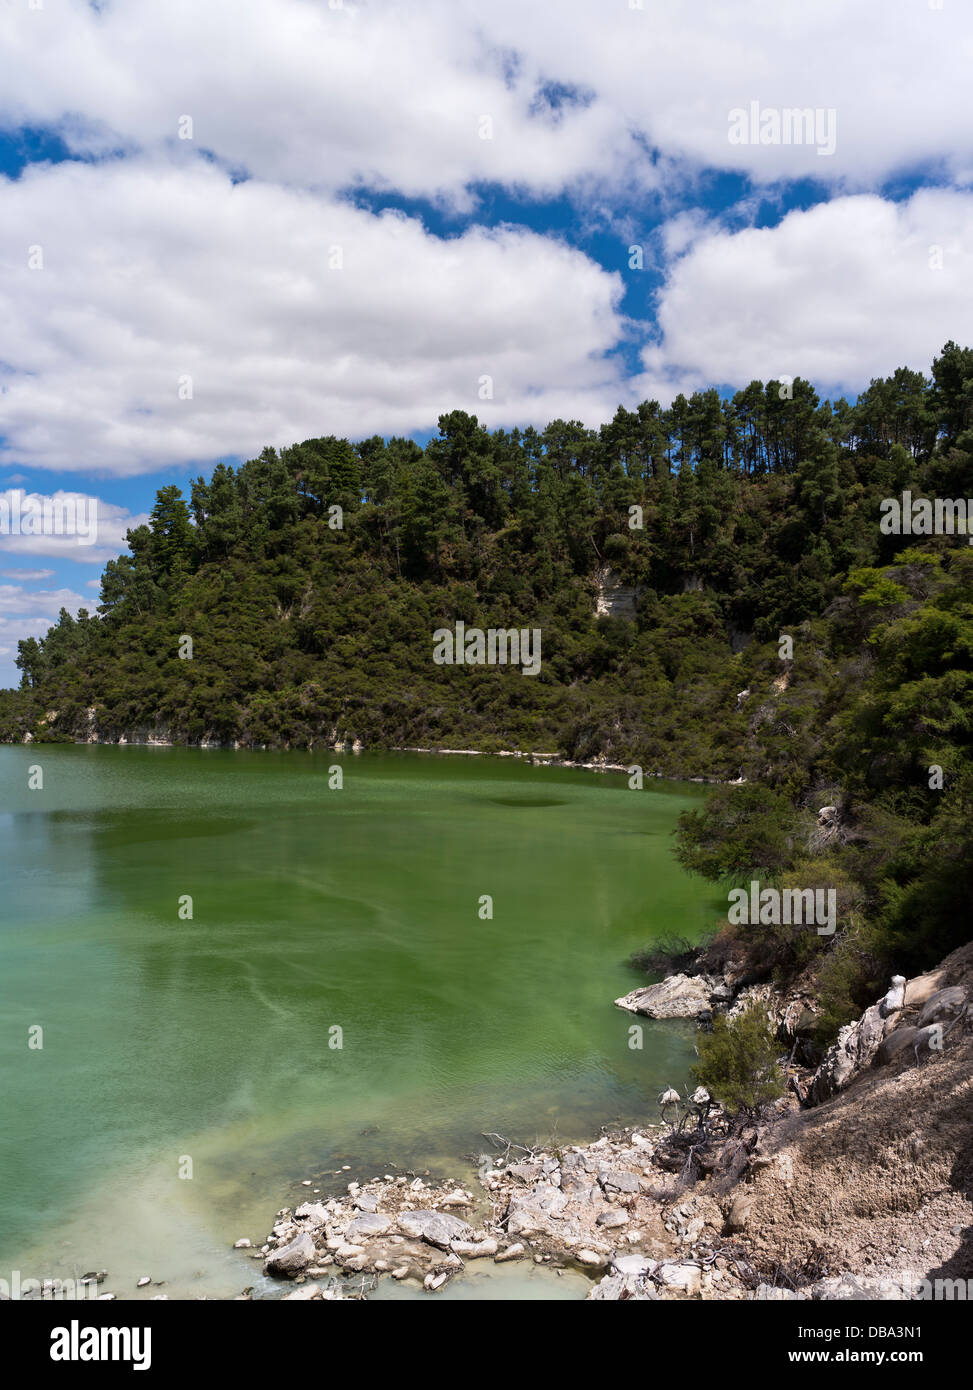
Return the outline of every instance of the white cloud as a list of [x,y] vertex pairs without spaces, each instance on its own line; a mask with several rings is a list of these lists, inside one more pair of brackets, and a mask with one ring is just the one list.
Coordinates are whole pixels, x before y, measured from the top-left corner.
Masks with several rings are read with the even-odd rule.
[[100,154],[123,148],[157,149],[180,140],[180,120],[192,118],[192,143],[265,180],[333,190],[358,183],[467,204],[467,184],[474,179],[521,185],[535,192],[555,192],[578,177],[617,177],[637,158],[651,172],[620,112],[603,100],[554,112],[539,103],[534,62],[514,72],[490,38],[489,14],[437,1],[403,7],[383,1],[334,7],[316,0],[208,0],[204,11],[192,0],[169,0],[165,7],[141,0],[97,10],[82,0],[51,0],[45,10],[10,15],[5,80],[0,113],[13,123],[58,123],[75,151]]
[[40,581],[52,577],[56,571],[50,569],[0,568],[0,574],[4,577],[18,580],[24,582]]
[[[343,202],[251,181],[237,184],[210,163],[128,160],[95,165],[68,163],[36,168],[1,186],[0,240],[19,264],[0,286],[0,311],[18,351],[1,389],[5,442],[0,459],[34,466],[132,473],[282,445],[325,432],[360,437],[376,432],[408,433],[431,426],[443,410],[467,407],[488,423],[544,421],[559,415],[600,420],[612,412],[624,388],[610,352],[623,333],[621,279],[563,243],[515,227],[473,228],[457,239],[434,238],[417,220],[389,212],[377,217]],[[43,247],[43,269],[28,269],[27,246]],[[483,377],[492,378],[493,399],[480,399]],[[180,399],[180,383],[191,377],[192,399]],[[330,269],[335,247],[341,247],[342,269]]]
[[[814,6],[770,0],[697,0],[692,4],[590,0],[491,0],[415,0],[407,7],[385,0],[333,7],[318,0],[209,0],[202,9],[196,0],[132,0],[96,9],[85,0],[48,0],[42,10],[11,8],[5,19],[6,62],[0,116],[13,123],[59,123],[76,150],[154,149],[176,140],[179,117],[192,116],[196,144],[264,179],[334,190],[357,182],[464,202],[470,182],[486,179],[544,194],[581,183],[648,187],[673,174],[672,160],[747,172],[760,182],[807,176],[865,187],[920,161],[942,161],[957,177],[970,177],[973,107],[966,94],[973,49],[973,31],[964,5],[946,2],[940,10],[921,0],[816,0]],[[810,146],[730,145],[728,113],[755,100],[763,107],[834,109],[837,120],[837,151],[824,159]],[[588,93],[587,103],[552,109],[538,98],[541,83],[572,84]],[[662,151],[661,170],[644,157],[645,143]],[[493,139],[479,138],[484,114],[493,119]]]
[[752,379],[802,375],[824,391],[867,385],[869,379],[905,365],[925,371],[948,339],[973,341],[973,193],[923,190],[904,203],[892,203],[870,195],[839,198],[806,211],[792,211],[777,227],[730,232],[714,227],[696,229],[672,267],[657,304],[661,343],[643,351],[647,376],[637,384],[639,394],[671,395],[675,390],[720,383],[743,385]]
[[[40,555],[102,566],[127,548],[126,532],[149,520],[147,514],[133,515],[126,509],[85,493],[59,490],[52,494],[27,494],[21,489],[8,489],[0,493],[0,555]],[[39,579],[53,574],[51,570],[5,570],[0,573],[25,579]]]

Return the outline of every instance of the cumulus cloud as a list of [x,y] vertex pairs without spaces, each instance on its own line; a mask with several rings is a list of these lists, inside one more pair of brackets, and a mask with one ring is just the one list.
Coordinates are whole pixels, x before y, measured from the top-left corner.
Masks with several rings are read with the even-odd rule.
[[[717,382],[794,373],[849,391],[905,360],[924,368],[945,339],[970,334],[969,195],[963,191],[922,193],[899,205],[865,192],[897,172],[932,163],[959,183],[972,177],[973,105],[964,96],[973,38],[961,6],[890,0],[820,0],[811,8],[769,0],[698,0],[691,5],[592,0],[416,0],[414,4],[263,0],[127,0],[123,6],[47,0],[43,8],[7,7],[0,125],[54,127],[85,161],[29,167],[19,179],[0,182],[0,245],[3,249],[0,464],[121,474],[198,464],[326,432],[354,436],[429,430],[442,410],[466,407],[489,425],[543,423],[557,415],[597,424],[624,403]],[[649,242],[647,264],[664,275],[653,329],[622,316],[622,279],[553,237],[504,225],[436,238],[416,219],[354,207],[346,194],[361,185],[473,209],[483,183],[537,198],[570,192],[579,218],[614,227],[622,260],[643,191],[678,210],[701,170],[742,170],[760,187],[799,177],[830,182],[835,199],[769,229],[734,230],[681,210]],[[835,152],[822,158],[815,144],[731,143],[730,112],[757,102],[762,111],[796,108],[835,113]],[[627,380],[618,349],[651,331],[641,376]],[[943,247],[943,271],[929,270],[933,245]],[[754,212],[751,199],[736,208],[736,226]]]
[[[65,163],[34,168],[1,187],[0,238],[20,262],[0,287],[0,310],[17,353],[0,382],[5,437],[0,459],[37,466],[133,473],[283,444],[326,432],[359,437],[378,432],[408,433],[431,426],[444,408],[469,408],[488,423],[544,422],[560,414],[600,419],[616,405],[622,386],[612,351],[623,332],[621,279],[560,241],[515,227],[471,228],[458,238],[436,238],[416,219],[392,212],[375,215],[341,201],[252,181],[235,183],[223,170],[199,160],[153,162],[132,159],[96,165]],[[29,247],[39,248],[43,268],[31,269]]]
[[774,228],[727,231],[715,226],[680,227],[677,242],[683,249],[659,294],[657,317],[662,340],[642,352],[647,375],[636,384],[638,393],[671,397],[674,390],[715,383],[742,385],[752,379],[799,375],[828,390],[859,386],[904,364],[923,371],[949,338],[968,343],[973,337],[973,193],[928,189],[899,204],[868,195],[839,198],[805,211],[793,211]]
[[[652,186],[675,173],[671,160],[746,172],[760,182],[803,176],[870,187],[896,171],[929,160],[969,178],[973,107],[966,97],[973,39],[963,5],[932,6],[919,0],[821,0],[806,6],[772,0],[696,0],[692,5],[645,0],[563,0],[556,8],[543,0],[414,0],[407,8],[388,0],[332,5],[316,0],[208,0],[204,8],[193,0],[127,0],[124,5],[96,6],[84,0],[48,0],[43,9],[11,8],[5,20],[7,58],[0,119],[58,126],[74,149],[87,153],[158,148],[179,138],[180,118],[192,117],[194,142],[257,177],[331,190],[358,183],[464,203],[474,182],[495,181],[539,194],[597,183]],[[813,144],[730,144],[729,113],[756,100],[763,108],[835,111],[837,143],[833,154],[822,158]],[[646,146],[662,154],[661,167],[647,158]]]
[[[133,515],[126,509],[85,493],[59,490],[52,494],[25,493],[22,489],[9,489],[0,493],[0,555],[44,555],[60,560],[72,560],[101,566],[127,549],[126,532],[149,520],[147,514]],[[55,571],[48,569],[4,569],[0,573],[29,582],[50,577]]]
[[55,124],[74,151],[99,155],[121,149],[153,150],[185,139],[259,178],[327,190],[361,184],[468,205],[471,181],[496,181],[550,194],[578,178],[616,178],[637,159],[650,179],[651,169],[619,110],[592,94],[552,95],[535,62],[499,46],[489,33],[489,12],[435,1],[402,7],[382,0],[333,6],[313,0],[209,0],[203,11],[193,0],[171,0],[163,7],[146,0],[98,9],[81,0],[50,0],[44,9],[9,16],[8,67],[0,111],[12,123]]

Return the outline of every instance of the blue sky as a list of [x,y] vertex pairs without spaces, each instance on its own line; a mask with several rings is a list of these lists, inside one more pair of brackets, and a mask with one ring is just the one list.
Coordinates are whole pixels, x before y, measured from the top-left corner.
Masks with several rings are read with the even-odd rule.
[[[0,492],[79,493],[99,499],[99,544],[81,548],[68,537],[0,536],[0,683],[13,682],[16,640],[43,632],[60,607],[95,606],[99,571],[162,485],[312,434],[429,436],[443,410],[467,408],[491,426],[541,424],[559,416],[597,425],[622,404],[712,385],[731,392],[755,377],[803,375],[832,398],[904,364],[924,370],[947,338],[972,341],[973,109],[964,97],[973,49],[973,21],[961,6],[927,0],[823,0],[810,11],[774,0],[702,0],[690,7],[659,0],[564,0],[555,17],[543,0],[420,0],[406,8],[379,0],[208,0],[204,20],[191,0],[94,6],[85,0],[46,0],[43,10],[7,6],[0,18]],[[642,247],[642,269],[630,267],[630,247]]]

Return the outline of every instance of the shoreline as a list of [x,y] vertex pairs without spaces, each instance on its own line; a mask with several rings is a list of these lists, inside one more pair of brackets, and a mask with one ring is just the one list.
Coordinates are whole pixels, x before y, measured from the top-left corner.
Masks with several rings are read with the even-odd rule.
[[[973,945],[954,951],[937,969],[909,980],[896,976],[891,990],[809,1065],[794,1060],[809,1022],[806,997],[746,982],[742,972],[669,976],[614,1003],[650,1018],[696,1019],[760,1005],[791,1052],[786,1093],[753,1116],[729,1116],[701,1086],[687,1098],[669,1090],[659,1097],[659,1121],[605,1128],[599,1138],[582,1144],[520,1146],[500,1135],[487,1135],[504,1153],[481,1155],[474,1182],[386,1176],[348,1183],[345,1194],[280,1209],[265,1243],[251,1254],[269,1275],[293,1286],[287,1300],[341,1299],[353,1279],[394,1278],[433,1294],[462,1274],[470,1260],[501,1264],[524,1260],[556,1270],[577,1270],[593,1280],[588,1300],[893,1300],[935,1296],[933,1275],[954,1269],[973,1273],[961,1239],[973,1205],[957,1183],[941,1191],[942,1154],[932,1154],[934,1135],[950,1161],[965,1150],[970,1123],[955,1118],[957,1094],[973,1100]],[[928,1125],[929,1135],[913,1127],[910,1153],[889,1193],[884,1160],[889,1126]],[[953,1118],[951,1134],[929,1112],[927,1065],[939,1065],[943,1113]],[[936,1049],[928,1038],[940,1019],[952,1020],[953,1042]],[[875,1209],[860,1209],[863,1184],[876,1186]],[[846,1177],[849,1151],[857,1147],[865,1162]],[[705,949],[696,952],[695,967],[704,965]],[[896,1240],[898,1263],[886,1242]]]
[[322,753],[352,754],[369,753],[405,753],[436,757],[475,757],[513,759],[538,767],[561,767],[579,770],[630,775],[637,766],[643,778],[714,786],[746,784],[747,778],[725,779],[700,775],[689,776],[661,771],[648,771],[636,764],[601,761],[578,761],[552,753],[543,753],[530,750],[492,750],[468,748],[463,749],[392,745],[363,745],[359,740],[330,743],[326,741],[296,747],[289,745],[243,744],[238,741],[218,741],[202,740],[198,743],[160,738],[129,738],[124,735],[114,740],[95,737],[45,741],[37,740],[28,732],[20,742],[9,741],[9,746],[27,746],[48,747],[60,744],[74,746],[193,748],[205,751]]

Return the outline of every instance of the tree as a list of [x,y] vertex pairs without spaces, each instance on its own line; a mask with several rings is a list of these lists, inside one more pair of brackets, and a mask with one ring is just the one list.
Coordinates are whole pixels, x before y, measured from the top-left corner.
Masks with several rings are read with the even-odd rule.
[[785,1093],[786,1083],[778,1061],[779,1050],[765,1010],[759,1005],[753,1005],[732,1019],[721,1013],[715,1016],[711,1033],[700,1032],[697,1039],[698,1064],[692,1068],[693,1077],[731,1114],[743,1112],[750,1116]]

